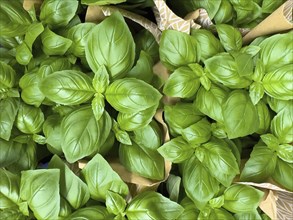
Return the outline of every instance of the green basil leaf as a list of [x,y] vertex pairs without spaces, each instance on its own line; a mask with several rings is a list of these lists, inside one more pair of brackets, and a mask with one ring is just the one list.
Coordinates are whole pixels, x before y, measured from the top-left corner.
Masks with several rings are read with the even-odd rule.
[[51,115],[47,117],[43,125],[43,132],[46,138],[46,143],[48,144],[47,149],[54,154],[62,155],[60,154],[64,153],[62,151],[61,144],[62,140],[61,129],[61,123],[62,117],[61,117],[58,115]]
[[90,206],[92,207],[87,207],[79,209],[74,212],[66,218],[63,220],[86,220],[99,219],[104,220],[111,219],[114,217],[108,213],[107,209],[103,206]]
[[164,30],[161,37],[159,50],[161,62],[170,70],[174,70],[179,67],[186,65],[190,63],[194,63],[198,61],[200,57],[199,54],[199,49],[197,45],[197,41],[189,35],[185,33],[174,30]]
[[236,220],[263,220],[262,218],[256,210],[251,212],[245,213],[236,213],[234,216]]
[[137,56],[142,52],[140,51],[145,51],[146,53],[150,55],[153,60],[153,61],[155,64],[158,60],[159,62],[159,46],[154,37],[147,29],[143,29],[134,36],[134,39],[136,47],[136,52]]
[[139,129],[135,129],[133,132],[133,135],[131,135],[131,139],[140,146],[144,148],[153,149],[151,150],[156,150],[162,145],[163,141],[163,134],[161,129],[161,125],[159,125],[156,121],[152,120],[148,125],[143,128]]
[[259,120],[257,110],[251,101],[249,95],[243,90],[235,90],[230,93],[226,100],[223,104],[222,109],[224,121],[224,125],[229,138],[230,139],[241,137],[251,134],[257,131],[259,127]]
[[219,208],[214,209],[214,208],[207,206],[206,208],[201,211],[198,217],[198,220],[204,220],[217,219],[234,220],[234,217],[227,211],[225,209]]
[[19,155],[21,155],[15,162],[6,167],[7,169],[8,170],[14,173],[19,173],[24,170],[34,169],[36,168],[38,163],[37,159],[36,148],[36,144],[32,141],[27,142],[29,143],[22,144],[21,148],[19,149],[21,150]]
[[78,24],[70,28],[67,33],[66,38],[72,40],[72,44],[70,49],[69,49],[72,54],[77,57],[85,57],[85,48],[87,44],[87,40],[89,35],[92,30],[96,25],[93,23],[80,23],[82,24]]
[[267,102],[271,110],[272,110],[277,113],[281,112],[283,109],[288,107],[289,105],[292,109],[293,105],[291,104],[293,104],[291,100],[281,100],[277,99],[267,96],[266,98],[266,102]]
[[[221,53],[219,54],[214,56],[204,61],[205,67],[205,71],[210,80],[214,81],[216,83],[221,83],[226,86],[230,88],[244,88],[248,87],[251,83],[251,80],[246,76],[242,76],[239,74],[237,64],[234,59],[230,54],[226,53]],[[222,61],[225,60],[225,62]]]
[[249,55],[253,57],[255,56],[260,52],[261,48],[259,46],[251,45],[247,45],[249,46],[242,47],[240,51],[242,53]]
[[238,173],[239,175],[239,169],[238,164],[234,155],[231,150],[228,146],[228,143],[222,140],[213,137],[210,141],[202,145],[195,149],[195,154],[201,163],[206,166],[212,176],[216,178],[220,183],[227,187],[230,186],[233,180]]
[[104,96],[102,94],[96,93],[94,99],[92,101],[92,109],[94,114],[97,121],[100,119],[103,114],[105,110],[105,105]]
[[194,148],[185,140],[184,140],[182,136],[180,136],[175,138],[174,138],[167,142],[162,146],[159,149],[158,147],[158,151],[165,159],[174,163],[180,163],[186,160],[192,156],[194,152]]
[[184,163],[182,177],[183,175],[183,184],[185,191],[187,195],[195,204],[198,209],[202,210],[211,198],[212,199],[219,190],[219,182],[215,178],[211,176],[209,170],[194,156],[188,160]]
[[30,50],[30,49],[27,44],[23,42],[23,43],[20,44],[16,49],[16,59],[19,64],[23,65],[27,65],[29,63],[33,56]]
[[289,64],[292,64],[293,60],[292,54],[292,50],[287,46],[291,44],[291,41],[293,32],[289,32],[285,34],[276,34],[268,38],[261,42],[260,47],[261,47],[260,58],[261,59],[263,63],[265,68],[265,72],[271,72],[279,68]]
[[69,39],[68,39],[56,34],[47,27],[41,35],[42,44],[42,48],[43,52],[47,55],[64,55],[71,46],[72,45],[72,41]]
[[263,98],[265,91],[263,84],[258,82],[254,82],[250,85],[249,90],[249,95],[253,104],[255,105],[258,104],[259,101]]
[[220,122],[214,122],[216,123],[212,123],[211,126],[211,131],[213,136],[221,139],[226,138],[227,138],[227,133],[226,133],[224,125]]
[[229,0],[221,0],[221,4],[219,8],[219,9],[215,15],[214,19],[216,24],[220,24],[227,23],[233,19],[234,18],[230,15],[233,14],[233,8]]
[[133,38],[130,31],[125,22],[122,16],[119,12],[115,12],[109,17],[104,20],[98,25],[94,27],[88,38],[88,45],[85,49],[86,59],[93,72],[97,72],[101,65],[104,65],[107,69],[109,73],[111,79],[122,78],[132,67],[134,62],[135,56],[135,46]]
[[124,2],[126,2],[126,0],[81,0],[82,5],[83,4],[90,5],[105,5],[114,4],[118,4]]
[[107,70],[105,66],[103,65],[102,65],[95,74],[95,75],[92,82],[94,88],[96,92],[100,93],[104,93],[106,90],[108,86],[110,81],[109,80],[109,75]]
[[207,30],[203,29],[191,29],[191,37],[192,35],[200,46],[201,61],[204,61],[209,58],[219,53],[224,52],[224,49],[222,45],[218,39],[213,35],[213,33]]
[[144,219],[177,219],[177,218],[184,210],[180,205],[172,201],[158,193],[149,191],[150,192],[144,192],[135,197],[130,203],[126,211],[126,215],[129,220]]
[[270,0],[263,0],[262,3],[262,12],[264,13],[268,13],[270,14],[276,10],[284,1],[282,0],[268,1]]
[[222,194],[221,196],[214,198],[209,201],[209,205],[213,208],[221,208],[223,206],[224,202],[224,197]]
[[152,120],[152,119],[155,114],[157,109],[157,105],[154,106],[149,108],[138,112],[132,113],[119,113],[117,119],[118,122],[120,127],[125,130],[128,131],[134,131],[134,130],[143,128],[149,124]]
[[255,2],[253,1],[230,0],[231,4],[232,4],[234,9],[236,12],[236,24],[240,25],[244,25],[244,26],[258,18],[262,13],[261,7]]
[[229,52],[233,57],[235,61],[238,74],[241,76],[250,76],[253,74],[254,66],[253,56],[249,54],[238,51],[229,51]]
[[215,84],[211,84],[211,88],[207,91],[202,86],[197,93],[197,95],[194,103],[195,107],[199,109],[202,113],[219,122],[223,122],[224,121],[222,111],[222,105],[229,93],[229,90],[228,90],[224,87],[219,86]]
[[59,217],[63,217],[63,218],[68,216],[72,213],[72,209],[69,203],[62,197],[60,197],[60,206]]
[[16,79],[16,73],[14,69],[9,65],[1,61],[0,62],[0,87],[1,91],[3,89],[11,88],[15,85]]
[[67,70],[72,69],[72,64],[68,58],[54,57],[50,57],[48,58],[47,58],[40,63],[40,67],[38,70],[38,74],[42,79],[51,74],[55,72],[63,70]]
[[0,220],[10,219],[21,220],[25,220],[27,219],[18,209],[14,208],[6,208],[8,209],[1,210],[0,213]]
[[274,180],[275,181],[285,188],[291,191],[293,191],[293,185],[291,175],[293,171],[293,163],[289,163],[284,161],[283,160],[278,158],[277,161],[276,168],[272,176],[272,177]]
[[242,36],[239,30],[238,30],[232,26],[225,24],[217,24],[216,27],[220,41],[227,52],[233,50],[240,50],[242,46]]
[[120,144],[119,151],[119,157],[120,161],[126,169],[134,173],[136,173],[143,177],[155,180],[163,180],[165,175],[165,167],[164,158],[155,150],[145,148],[132,141],[132,145]]
[[260,183],[267,181],[267,180],[273,173],[275,169],[277,161],[277,157],[276,153],[263,144],[259,145],[257,145],[254,147],[249,159],[245,164],[245,166],[241,173],[240,180],[242,181],[246,181]]
[[170,201],[171,200],[175,202],[178,202],[180,192],[181,178],[180,176],[176,176],[172,174],[170,174],[166,182],[166,187],[169,194]]
[[18,110],[19,106],[19,99],[17,98],[5,98],[7,99],[0,100],[0,110],[1,108],[0,115],[0,138],[1,138],[7,141],[10,139],[12,128],[17,115]]
[[292,95],[293,85],[293,77],[291,73],[292,67],[292,62],[291,64],[283,66],[279,68],[272,72],[267,73],[264,77],[262,83],[266,93],[270,96],[277,99],[284,100],[289,100],[293,99],[293,93]]
[[198,219],[199,211],[197,210],[195,205],[194,202],[187,197],[186,197],[181,201],[180,205],[184,208],[184,212],[177,218],[183,220]]
[[58,169],[51,169],[49,170],[36,170],[22,171],[21,175],[20,192],[20,196],[22,200],[27,201],[30,208],[33,212],[35,217],[39,219],[57,219],[59,213],[60,207],[59,182],[59,176],[60,174]]
[[65,70],[61,71],[58,71],[50,75],[43,79],[40,85],[40,89],[45,96],[49,99],[56,103],[66,105],[75,105],[83,103],[88,100],[93,96],[94,92],[92,85],[91,78],[87,75],[79,71],[73,70]]
[[137,79],[131,78],[126,78],[124,79],[117,80],[110,84],[106,91],[105,96],[110,105],[118,111],[124,113],[135,113],[140,111],[145,110],[153,106],[158,104],[162,96],[155,88],[148,84],[143,81]]
[[147,53],[145,51],[141,51],[140,54],[139,59],[138,59],[136,64],[126,75],[126,77],[139,79],[144,81],[147,83],[151,83],[152,80],[154,75],[153,72],[153,67],[154,63],[151,56]]
[[21,143],[15,142],[11,140],[7,141],[0,138],[1,153],[0,156],[0,167],[6,167],[12,164],[17,161],[21,157],[22,147],[23,147]]
[[37,38],[44,30],[44,25],[43,27],[42,23],[33,23],[33,24],[29,26],[27,33],[26,33],[24,41],[27,45],[30,51],[32,51],[32,47],[34,43]]
[[263,192],[252,187],[247,185],[238,184],[234,184],[226,189],[224,193],[224,197],[225,199],[223,207],[229,211],[235,213],[251,212],[255,210],[259,205],[264,195],[264,193]]
[[203,119],[188,127],[182,130],[182,136],[188,143],[193,144],[200,144],[206,142],[210,139],[211,135],[211,125],[206,118],[203,118]]
[[106,195],[106,205],[107,209],[109,212],[114,214],[117,215],[120,213],[123,213],[125,209],[127,204],[126,203],[125,199],[119,195],[120,194],[114,192],[108,191]]
[[40,91],[39,84],[40,86],[41,79],[36,72],[32,71],[34,72],[24,74],[20,79],[19,83],[19,87],[22,89],[21,93],[21,97],[24,102],[30,105],[35,105],[33,106],[38,107],[41,105],[45,98],[44,94]]
[[40,19],[43,23],[47,24],[50,26],[55,28],[58,27],[66,26],[75,15],[79,4],[78,0],[74,0],[67,2],[60,0],[45,0],[42,4],[41,6]]
[[282,144],[278,146],[277,153],[278,157],[284,161],[289,163],[293,163],[293,146],[290,144]]
[[1,180],[0,185],[0,208],[1,210],[14,207],[17,206],[20,201],[19,189],[20,187],[20,177],[2,168],[0,170],[0,176]]
[[86,156],[88,156],[95,152],[99,152],[99,151],[109,135],[112,126],[111,119],[108,113],[105,111],[99,120],[97,121],[90,106],[86,106],[81,108],[74,111],[68,115],[63,119],[61,124],[62,142],[61,146],[64,153],[65,157],[68,162],[72,163]]
[[34,134],[39,132],[42,130],[42,126],[44,121],[44,115],[41,109],[22,103],[21,103],[19,107],[19,108],[16,120],[16,127],[22,132],[26,134]]
[[77,209],[81,207],[89,200],[90,196],[89,190],[86,184],[74,174],[66,164],[56,155],[54,155],[50,161],[48,167],[49,169],[55,168],[60,170],[60,193],[69,203],[74,209]]
[[191,125],[201,120],[204,116],[193,104],[189,103],[183,103],[179,102],[174,105],[165,105],[164,108],[164,118],[168,125],[172,136],[176,136],[181,135],[182,131],[182,129],[186,128]]
[[264,101],[260,101],[256,106],[258,114],[259,122],[260,122],[258,130],[255,132],[259,134],[264,134],[268,132],[270,127],[271,121],[271,115],[270,111],[268,107],[265,103]]
[[27,31],[29,27],[32,22],[32,20],[28,12],[22,7],[22,3],[19,1],[2,0],[0,7],[0,15],[1,19],[0,24],[0,29],[1,31],[0,36],[13,37],[24,35]]
[[200,85],[199,77],[188,67],[180,67],[174,71],[167,80],[166,82],[163,90],[164,94],[168,95],[168,96],[184,98],[189,98],[195,95]]
[[273,118],[271,122],[271,132],[278,138],[280,143],[292,143],[293,141],[293,116],[292,105],[288,105]]
[[120,129],[118,124],[114,119],[113,121],[113,125],[112,130],[115,134],[116,139],[121,143],[127,145],[131,145],[132,143],[131,138],[130,140],[129,134],[125,131]]
[[96,154],[87,164],[82,171],[82,173],[85,179],[89,189],[92,198],[96,200],[102,201],[106,200],[107,191],[109,190],[116,193],[120,194],[124,196],[128,194],[128,187],[119,176],[110,166],[106,160],[99,154]]

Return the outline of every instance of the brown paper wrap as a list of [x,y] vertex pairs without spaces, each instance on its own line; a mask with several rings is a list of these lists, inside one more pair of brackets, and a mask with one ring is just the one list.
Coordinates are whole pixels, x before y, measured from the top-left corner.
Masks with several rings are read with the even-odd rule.
[[249,32],[244,36],[243,40],[244,44],[246,44],[250,42],[257,37],[265,35],[277,33],[289,30],[293,28],[292,19],[292,12],[293,0],[288,0],[269,16]]
[[154,0],[155,6],[153,9],[159,29],[162,31],[164,30],[171,29],[177,30],[188,34],[190,33],[190,28],[194,28],[196,29],[200,28],[200,25],[196,24],[193,20],[197,18],[199,15],[198,11],[190,14],[184,19],[178,16],[173,12],[172,12],[166,4],[164,0]]

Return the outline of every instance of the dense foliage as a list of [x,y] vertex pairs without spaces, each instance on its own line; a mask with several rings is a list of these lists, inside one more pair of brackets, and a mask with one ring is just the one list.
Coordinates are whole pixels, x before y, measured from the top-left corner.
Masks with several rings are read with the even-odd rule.
[[[201,219],[269,219],[257,209],[265,193],[251,186],[234,183],[239,177],[240,181],[263,182],[272,179],[285,189],[293,191],[291,176],[293,169],[293,105],[292,46],[292,32],[259,38],[247,46],[243,46],[241,33],[232,26],[225,24],[216,24],[217,36],[208,30],[192,30],[190,35],[173,30],[163,30],[159,45],[148,30],[131,31],[120,12],[115,12],[98,24],[83,22],[85,6],[98,2],[99,5],[118,4],[123,8],[137,9],[152,6],[152,1],[140,1],[137,5],[132,1],[111,0],[107,1],[87,0],[44,0],[39,10],[24,10],[20,1],[1,0],[0,9],[0,181],[0,219]],[[173,168],[167,180],[160,185],[158,192],[148,191],[131,195],[129,186],[111,166],[112,158],[119,158],[120,163],[130,172],[153,181],[164,181],[166,174],[165,165],[167,160],[173,162]],[[162,109],[171,137],[170,141],[164,142],[164,133],[160,123],[153,118],[158,109]],[[166,81],[153,73],[153,66],[160,60],[171,74]],[[163,103],[162,96],[181,98],[176,104]],[[78,165],[80,161],[87,164],[82,169]],[[244,158],[248,161],[241,167]]]

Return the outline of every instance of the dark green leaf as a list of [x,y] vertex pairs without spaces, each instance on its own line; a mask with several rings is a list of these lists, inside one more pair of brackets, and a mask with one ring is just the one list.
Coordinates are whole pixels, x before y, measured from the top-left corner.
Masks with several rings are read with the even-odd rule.
[[293,171],[293,163],[289,163],[284,161],[283,160],[278,158],[276,168],[272,176],[274,180],[282,186],[290,191],[293,191],[292,175],[291,175]]

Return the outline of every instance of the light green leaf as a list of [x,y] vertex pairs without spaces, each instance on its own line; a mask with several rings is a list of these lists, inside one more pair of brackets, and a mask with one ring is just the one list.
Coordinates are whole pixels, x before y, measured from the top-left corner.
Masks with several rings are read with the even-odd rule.
[[0,210],[0,220],[12,219],[17,220],[26,220],[27,218],[16,208],[6,208],[8,209]]
[[184,140],[182,136],[180,136],[175,138],[174,138],[167,142],[162,146],[159,149],[158,147],[158,151],[165,159],[174,163],[180,163],[186,160],[192,156],[194,152],[194,150],[193,146]]
[[93,72],[97,72],[100,66],[104,65],[107,69],[111,79],[122,78],[132,67],[134,63],[135,55],[135,48],[134,41],[132,37],[131,33],[122,16],[119,12],[115,12],[109,17],[104,20],[98,25],[93,29],[88,38],[88,45],[85,49],[86,59]]
[[99,152],[110,133],[111,127],[112,126],[111,119],[108,113],[105,111],[99,120],[99,121],[96,120],[94,115],[90,106],[86,106],[78,109],[74,111],[68,115],[63,119],[61,124],[62,144],[61,144],[65,157],[68,162],[72,163],[86,156],[88,156],[95,152]]
[[197,41],[189,35],[185,33],[174,30],[164,30],[161,37],[159,50],[161,62],[170,70],[174,70],[179,67],[182,66],[199,61],[200,58],[199,49],[197,45]]
[[87,44],[87,40],[89,35],[92,30],[96,25],[97,24],[91,23],[82,23],[74,26],[69,29],[66,36],[68,39],[72,40],[72,44],[69,50],[69,51],[73,53],[74,56],[79,57],[85,57],[85,48]]
[[265,193],[252,187],[247,185],[238,184],[234,184],[226,189],[224,193],[224,199],[225,199],[223,207],[229,211],[234,213],[253,212],[259,205]]
[[156,219],[177,219],[177,218],[184,210],[180,205],[164,197],[160,194],[155,192],[150,191],[148,192],[144,192],[135,197],[130,203],[126,211],[126,215],[129,220],[143,219],[147,220]]
[[191,37],[192,35],[200,46],[201,61],[204,61],[209,58],[219,53],[224,52],[224,49],[219,40],[215,37],[213,33],[207,30],[203,29],[191,29]]
[[203,118],[203,119],[188,127],[182,130],[182,137],[189,143],[193,145],[201,144],[206,142],[210,139],[211,135],[211,125],[206,118]]
[[72,212],[72,208],[68,202],[62,197],[60,197],[60,206],[59,217],[65,217],[69,216]]
[[45,0],[42,4],[41,8],[40,19],[41,21],[50,26],[55,28],[58,27],[62,27],[66,26],[75,15],[78,8],[79,2],[76,0],[67,1],[59,0]]
[[263,79],[262,84],[266,93],[267,94],[272,97],[277,99],[284,100],[292,100],[293,98],[293,92],[292,94],[293,89],[293,85],[292,62],[291,64],[283,66],[279,68],[272,72],[266,73]]
[[212,176],[216,178],[220,183],[227,187],[231,184],[236,175],[239,174],[239,169],[237,161],[234,155],[231,150],[227,145],[229,144],[223,140],[212,137],[210,141],[202,145],[195,150],[195,154],[201,163],[206,166]]
[[242,46],[242,38],[241,33],[237,29],[232,26],[225,24],[217,24],[216,27],[220,40],[223,46],[227,52],[231,50],[240,50]]
[[118,124],[114,119],[113,121],[113,125],[112,130],[115,134],[116,139],[121,143],[127,145],[131,145],[132,143],[130,139],[129,134],[125,131],[120,129]]
[[30,49],[29,48],[26,43],[24,43],[24,42],[20,44],[16,49],[16,59],[19,64],[23,65],[27,65],[29,63],[33,56]]
[[101,66],[100,66],[97,72],[96,72],[92,82],[94,88],[96,92],[100,93],[104,93],[106,90],[109,84],[109,75],[107,70],[105,66],[103,65]]
[[111,105],[114,108],[118,111],[124,113],[135,113],[149,108],[158,104],[162,96],[155,88],[148,84],[140,80],[132,78],[127,78],[123,79],[117,80],[110,84],[106,91],[105,96],[107,100]]
[[34,134],[39,132],[42,130],[42,126],[44,122],[44,115],[41,109],[28,105],[24,103],[21,103],[19,107],[19,108],[16,120],[16,127],[22,132],[26,134]]
[[283,144],[279,145],[277,149],[277,153],[278,157],[284,161],[289,163],[293,163],[293,146],[290,144]]
[[14,122],[15,121],[19,106],[19,99],[17,98],[5,98],[7,99],[0,100],[0,110],[1,108],[0,115],[0,138],[1,138],[7,141],[10,139],[12,129]]
[[59,177],[60,173],[58,169],[51,169],[49,170],[36,170],[22,171],[21,175],[20,192],[20,196],[22,200],[27,201],[30,208],[33,212],[35,217],[38,219],[57,219],[59,213],[60,207],[59,182]]
[[20,159],[22,151],[22,144],[15,142],[12,140],[7,141],[1,138],[0,139],[0,146],[1,151],[0,158],[0,167],[6,167],[12,164]]
[[204,116],[193,104],[189,103],[183,103],[179,102],[174,105],[165,105],[164,108],[164,118],[168,125],[172,136],[176,136],[181,135],[182,131],[182,129],[186,128],[191,125],[201,120]]
[[258,114],[259,122],[260,122],[259,127],[259,129],[255,132],[259,134],[264,134],[268,132],[270,127],[271,121],[271,112],[268,106],[267,105],[264,101],[259,101],[257,105],[256,106]]
[[184,98],[189,98],[195,95],[200,85],[199,77],[188,67],[180,67],[174,71],[167,80],[164,86],[163,93],[169,96]]
[[90,193],[92,198],[101,201],[105,201],[108,190],[120,194],[124,196],[128,194],[128,187],[122,180],[116,172],[112,169],[108,163],[100,154],[96,154],[87,164],[83,169],[82,172],[83,175],[89,188]]
[[181,201],[180,205],[184,208],[184,212],[177,218],[183,220],[198,219],[199,211],[196,207],[193,201],[187,197],[186,197]]
[[236,220],[265,220],[263,219],[262,218],[256,210],[255,211],[244,213],[236,213],[234,216]]
[[74,209],[77,209],[81,207],[89,200],[90,196],[89,190],[86,184],[70,170],[70,168],[56,155],[54,155],[50,161],[48,167],[50,169],[55,168],[60,170],[60,193],[69,203]]
[[251,100],[254,105],[258,104],[259,101],[263,98],[265,90],[264,91],[264,87],[263,84],[262,84],[258,82],[254,82],[250,85],[249,90],[249,95]]
[[209,205],[213,208],[221,208],[223,206],[224,202],[224,197],[222,194],[221,196],[214,198],[209,201]]
[[92,109],[94,114],[97,121],[100,119],[103,114],[105,110],[105,105],[104,96],[102,94],[96,93],[94,99],[92,101]]
[[215,209],[211,207],[207,206],[199,213],[198,220],[206,220],[217,219],[234,220],[233,216],[229,212],[224,209],[220,208],[215,208]]
[[169,194],[170,201],[171,200],[175,202],[178,202],[180,192],[181,178],[180,176],[176,176],[172,174],[170,174],[166,182],[166,187]]
[[82,5],[83,4],[90,5],[103,5],[118,4],[124,2],[126,2],[126,0],[81,0]]
[[2,0],[0,6],[0,15],[1,19],[0,24],[0,36],[13,37],[20,36],[24,35],[27,31],[29,27],[32,22],[32,20],[28,12],[22,7],[22,3],[19,1]]
[[245,164],[245,166],[241,173],[240,180],[243,181],[247,181],[251,182],[262,183],[266,181],[273,173],[275,169],[277,161],[277,157],[276,153],[263,144],[259,144],[254,147],[249,159]]
[[210,174],[206,167],[194,156],[188,160],[184,163],[182,177],[183,175],[183,184],[185,191],[187,195],[195,204],[198,209],[202,210],[211,198],[212,199],[219,190],[219,182],[213,177]]
[[119,151],[119,157],[120,161],[126,169],[134,173],[136,173],[143,177],[155,180],[163,180],[165,175],[165,167],[164,158],[155,150],[149,149],[139,145],[133,141],[131,145],[120,144]]
[[83,103],[91,98],[94,94],[94,90],[92,86],[91,78],[87,75],[79,71],[73,70],[64,70],[62,71],[58,71],[53,73],[48,76],[42,81],[40,85],[40,89],[45,96],[49,99],[59,104],[68,105],[75,105]]
[[257,110],[251,101],[249,96],[246,91],[242,90],[235,90],[230,93],[226,100],[223,104],[222,109],[224,121],[224,125],[229,138],[230,139],[239,137],[243,137],[253,133],[257,131],[259,127],[259,120]]
[[85,220],[100,219],[102,220],[113,219],[113,216],[108,213],[107,209],[103,206],[93,206],[89,207],[85,207],[77,210],[70,215],[66,218],[63,220]]
[[52,31],[47,27],[41,35],[42,44],[42,48],[43,52],[47,55],[64,55],[72,45],[72,41],[59,35],[58,35]]
[[115,214],[116,215],[121,214],[123,213],[125,209],[127,204],[126,203],[125,199],[119,195],[120,194],[108,190],[108,191],[106,195],[106,204],[107,210],[111,213]]
[[1,90],[4,89],[12,88],[15,84],[16,81],[15,76],[16,78],[16,73],[14,69],[9,65],[1,61],[0,62],[0,88]]
[[273,179],[282,186],[290,191],[293,191],[292,175],[291,175],[293,171],[293,163],[289,163],[284,161],[283,160],[278,158],[277,161],[276,168],[272,176]]

